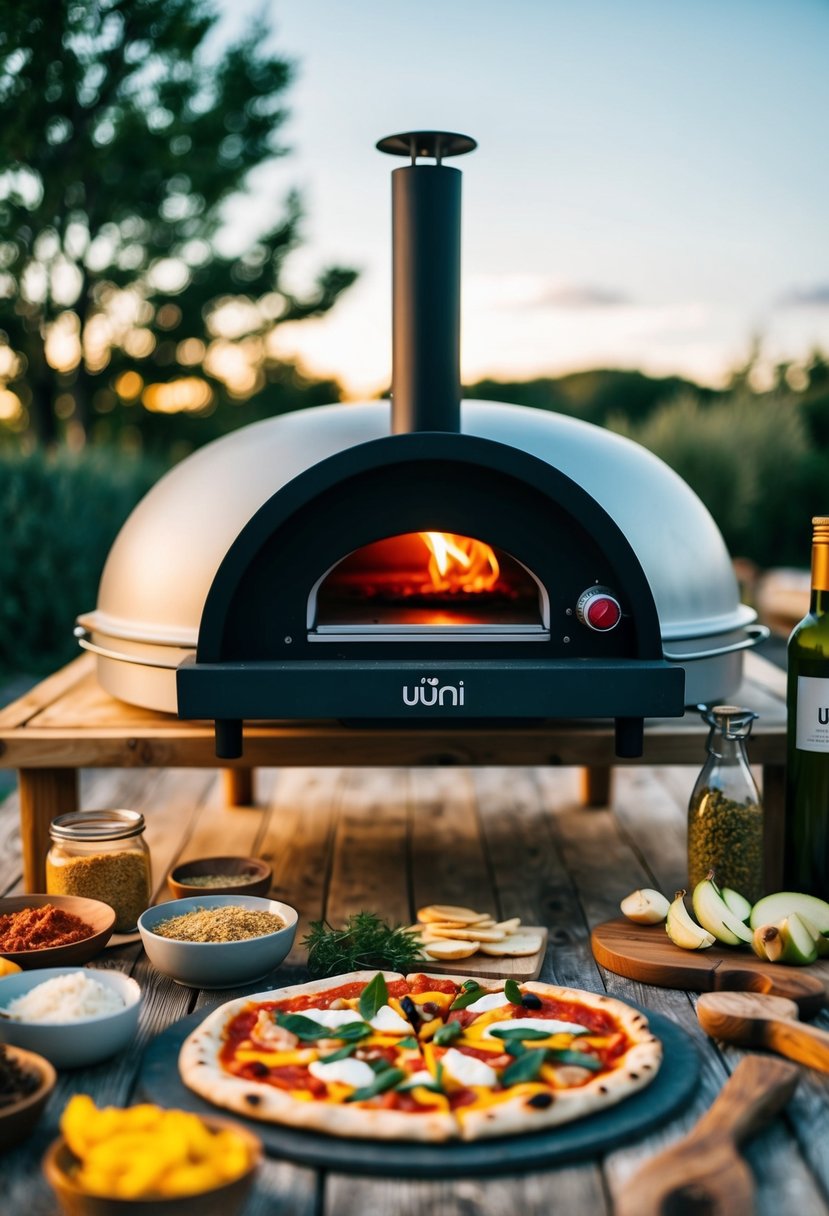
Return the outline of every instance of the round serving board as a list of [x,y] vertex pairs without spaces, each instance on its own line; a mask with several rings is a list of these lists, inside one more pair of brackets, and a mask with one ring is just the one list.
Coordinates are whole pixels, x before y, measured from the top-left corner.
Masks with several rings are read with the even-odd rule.
[[[652,1084],[618,1105],[576,1122],[525,1135],[466,1143],[425,1144],[393,1141],[343,1139],[275,1124],[254,1121],[232,1115],[261,1138],[268,1154],[299,1164],[350,1173],[418,1177],[450,1177],[548,1167],[607,1152],[663,1123],[687,1101],[696,1086],[699,1068],[698,1054],[690,1037],[669,1019],[645,1009],[653,1030],[664,1045],[663,1063]],[[158,1105],[188,1110],[200,1114],[215,1114],[217,1108],[186,1088],[178,1074],[178,1054],[184,1040],[215,1006],[209,1007],[183,1018],[154,1039],[144,1052],[138,1083],[144,1097]]]

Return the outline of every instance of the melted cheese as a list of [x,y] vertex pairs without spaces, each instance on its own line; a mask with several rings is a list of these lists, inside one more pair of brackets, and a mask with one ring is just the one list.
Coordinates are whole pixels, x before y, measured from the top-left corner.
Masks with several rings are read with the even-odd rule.
[[502,991],[497,993],[488,993],[478,999],[466,1007],[467,1011],[473,1013],[484,1012],[511,1005]]
[[310,1008],[300,1011],[300,1016],[305,1017],[326,1028],[335,1029],[340,1026],[350,1023],[364,1021],[359,1013],[350,1009],[337,1009],[339,1010]]
[[375,1077],[375,1073],[367,1063],[350,1057],[326,1063],[315,1061],[309,1065],[309,1072],[318,1079],[327,1083],[338,1083],[350,1086],[354,1088],[360,1088],[371,1084]]
[[432,1075],[426,1070],[419,1070],[408,1077],[399,1087],[408,1089],[414,1086],[431,1085],[433,1081]]
[[412,1025],[388,1005],[383,1005],[375,1016],[370,1020],[370,1024],[376,1031],[388,1033],[397,1033],[408,1035],[412,1033]]
[[441,1062],[445,1070],[449,1073],[451,1077],[465,1086],[474,1087],[488,1087],[495,1086],[498,1082],[498,1075],[488,1064],[476,1058],[462,1053],[454,1048],[449,1048],[443,1056]]

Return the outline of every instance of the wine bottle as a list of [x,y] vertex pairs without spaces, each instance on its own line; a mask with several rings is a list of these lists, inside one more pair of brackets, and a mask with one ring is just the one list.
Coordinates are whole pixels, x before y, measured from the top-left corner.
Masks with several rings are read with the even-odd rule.
[[784,867],[786,889],[807,892],[825,899],[829,897],[829,515],[812,518],[813,533],[810,607],[808,613],[795,627],[788,641],[786,827]]

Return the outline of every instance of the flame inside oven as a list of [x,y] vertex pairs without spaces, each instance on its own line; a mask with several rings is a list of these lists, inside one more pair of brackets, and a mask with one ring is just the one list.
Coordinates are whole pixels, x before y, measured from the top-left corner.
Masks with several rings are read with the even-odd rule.
[[424,531],[403,534],[376,541],[352,552],[330,570],[318,588],[309,623],[321,631],[340,626],[364,629],[425,629],[511,627],[541,629],[544,596],[535,577],[511,555],[477,538],[447,532]]

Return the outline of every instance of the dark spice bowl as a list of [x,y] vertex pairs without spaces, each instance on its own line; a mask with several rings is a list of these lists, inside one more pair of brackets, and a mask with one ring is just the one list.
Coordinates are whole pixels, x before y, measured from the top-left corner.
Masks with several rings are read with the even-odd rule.
[[[153,965],[176,982],[187,986],[211,989],[236,987],[265,977],[284,961],[294,942],[298,918],[297,910],[279,901],[245,895],[216,895],[211,893],[155,905],[141,915],[138,925],[145,951]],[[224,906],[233,906],[277,915],[284,923],[281,929],[257,937],[217,942],[189,941],[167,937],[155,932],[161,922],[199,910],[208,910]]]
[[112,934],[116,917],[115,911],[107,904],[102,901],[72,896],[35,894],[8,897],[0,899],[0,916],[18,912],[25,908],[38,908],[51,905],[79,918],[90,926],[90,935],[76,942],[66,945],[19,951],[7,951],[0,948],[0,955],[26,970],[45,967],[61,967],[82,965],[103,951]]
[[[181,862],[170,871],[167,877],[167,884],[174,897],[178,899],[201,895],[240,894],[255,896],[268,896],[272,881],[272,868],[264,862],[255,858],[238,856],[205,858]],[[205,886],[191,883],[189,879],[201,877],[206,875],[217,875],[238,876],[237,881],[230,881],[219,886]]]
[[25,1139],[33,1130],[56,1083],[56,1070],[50,1062],[38,1054],[8,1045],[5,1052],[21,1069],[36,1076],[38,1080],[37,1088],[24,1097],[6,1106],[0,1106],[0,1152],[10,1148]]

